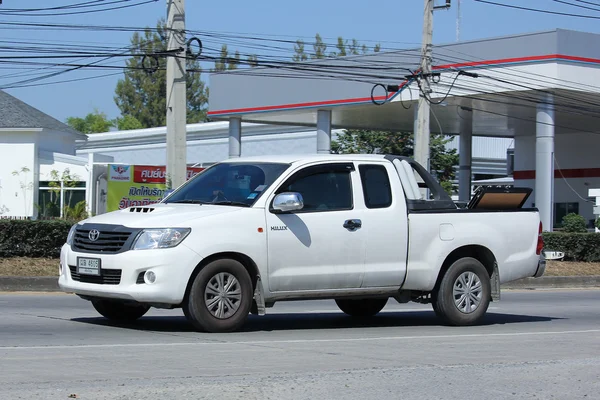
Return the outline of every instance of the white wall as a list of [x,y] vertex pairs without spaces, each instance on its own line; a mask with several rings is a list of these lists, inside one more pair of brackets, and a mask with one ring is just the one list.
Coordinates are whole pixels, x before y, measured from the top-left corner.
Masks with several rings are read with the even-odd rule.
[[[600,145],[600,135],[581,133],[579,134],[564,134],[555,136],[555,169],[567,170],[576,169],[600,168],[600,159],[599,155]],[[588,220],[594,220],[592,200],[588,198],[588,192],[590,188],[600,187],[600,177],[576,178],[568,178],[564,179],[559,175],[554,181],[554,203],[575,202],[579,203],[579,214]],[[530,171],[535,170],[535,136],[519,136],[515,138],[515,171]],[[535,181],[531,179],[519,179],[514,181],[516,186],[535,188]],[[535,190],[526,205],[530,206],[535,203]]]
[[88,177],[88,170],[85,163],[82,165],[78,163],[69,163],[64,161],[50,160],[49,159],[40,157],[40,181],[51,181],[52,177],[51,173],[53,170],[57,171],[59,178],[67,168],[71,176],[80,181],[87,181]]
[[[298,154],[311,154],[316,153],[316,131],[307,132],[244,136],[242,131],[242,156],[252,156],[291,153]],[[141,144],[134,142],[115,146],[99,147],[91,149],[78,149],[77,154],[81,156],[88,153],[93,152],[113,157],[115,163],[162,165],[166,165],[166,143]],[[187,140],[187,163],[214,163],[228,158],[228,137],[197,140]]]
[[[37,173],[38,169],[37,156],[37,132],[0,132],[0,207],[2,216],[36,216],[36,210],[33,205],[37,198]],[[20,172],[22,168],[28,168],[29,172]],[[20,175],[14,176],[12,171],[19,171]]]
[[[600,159],[599,155],[600,143],[600,135],[589,133],[579,133],[575,134],[564,134],[556,135],[555,140],[555,155],[558,166],[562,169],[585,168],[600,168]],[[515,139],[515,170],[535,170],[535,132],[528,136],[517,136]]]
[[71,133],[56,131],[44,130],[40,133],[39,142],[40,150],[49,152],[53,152],[70,155],[75,155],[76,149],[76,145],[75,141],[78,140],[85,139],[86,135],[76,135]]

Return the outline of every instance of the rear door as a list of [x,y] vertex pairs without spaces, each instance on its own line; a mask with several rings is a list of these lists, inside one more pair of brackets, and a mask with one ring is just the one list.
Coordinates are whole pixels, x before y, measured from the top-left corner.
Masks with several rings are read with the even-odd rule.
[[360,200],[360,180],[353,163],[330,163],[305,167],[296,172],[276,190],[275,194],[285,192],[298,192],[304,197],[304,210],[283,214],[276,214],[270,209],[275,195],[271,196],[265,209],[267,222],[269,287],[271,292],[360,288],[364,271],[366,236],[364,229],[348,227],[346,222],[350,220],[362,220],[362,210],[354,204]]
[[378,163],[362,162],[357,165],[362,189],[356,192],[364,194],[359,201],[364,205],[362,216],[364,233],[366,237],[366,249],[365,272],[362,287],[374,287],[401,286],[406,276],[406,272],[408,249],[408,221],[406,204],[401,185],[396,171],[392,163],[386,162]]

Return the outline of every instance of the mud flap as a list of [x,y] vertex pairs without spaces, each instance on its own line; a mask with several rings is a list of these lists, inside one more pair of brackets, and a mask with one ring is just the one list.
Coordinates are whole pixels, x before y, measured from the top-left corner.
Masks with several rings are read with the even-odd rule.
[[265,310],[266,308],[264,299],[263,292],[262,282],[260,276],[257,277],[256,288],[254,294],[252,310],[251,309],[252,314],[265,315],[266,311]]
[[500,282],[498,267],[497,263],[494,263],[494,268],[492,276],[490,277],[491,289],[491,297],[492,301],[500,301],[501,297],[501,293]]

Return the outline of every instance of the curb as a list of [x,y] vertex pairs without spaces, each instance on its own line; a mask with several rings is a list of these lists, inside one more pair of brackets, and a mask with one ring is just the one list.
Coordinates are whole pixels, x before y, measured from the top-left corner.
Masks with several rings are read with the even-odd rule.
[[539,278],[526,278],[505,284],[500,287],[503,289],[536,289],[559,288],[587,288],[600,287],[600,275],[592,275],[590,276],[543,276]]
[[[501,289],[538,289],[561,288],[587,288],[600,287],[600,275],[594,275],[590,276],[545,276],[538,278],[527,278],[501,285]],[[61,290],[58,285],[58,276],[40,277],[22,277],[0,276],[0,292],[60,292]]]
[[58,285],[58,276],[34,277],[22,277],[0,276],[0,292],[20,292],[25,291],[48,292],[57,292],[61,291]]

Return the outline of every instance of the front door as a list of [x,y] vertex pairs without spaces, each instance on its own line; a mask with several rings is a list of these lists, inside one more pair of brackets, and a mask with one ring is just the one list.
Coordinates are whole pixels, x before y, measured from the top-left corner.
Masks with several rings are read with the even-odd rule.
[[273,195],[266,210],[269,263],[269,287],[271,292],[323,290],[332,289],[360,288],[364,272],[365,244],[364,229],[348,226],[347,221],[361,219],[361,210],[355,207],[353,187],[360,187],[360,182],[352,163],[334,163],[323,165],[306,167],[295,173],[276,190],[276,194],[284,192],[299,192],[305,201],[303,210],[285,214],[276,214],[271,209]]

